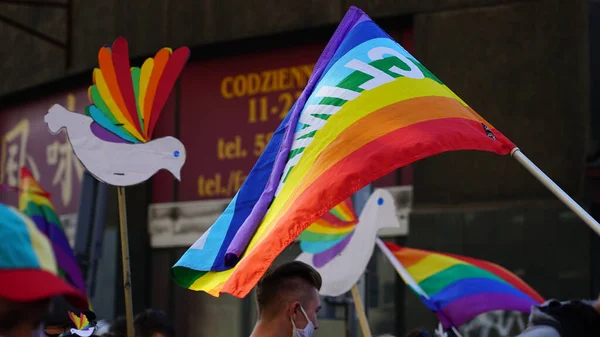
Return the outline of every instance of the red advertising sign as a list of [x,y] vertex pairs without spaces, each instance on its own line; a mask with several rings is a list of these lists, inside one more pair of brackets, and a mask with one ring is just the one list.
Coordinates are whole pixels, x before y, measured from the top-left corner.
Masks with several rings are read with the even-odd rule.
[[[43,188],[52,194],[51,200],[59,214],[76,213],[78,208],[80,187],[84,171],[83,167],[75,156],[64,132],[58,135],[50,134],[44,120],[44,116],[53,104],[58,103],[73,111],[81,112],[88,103],[87,94],[87,88],[82,88],[75,91],[45,97],[32,102],[7,108],[0,110],[0,135],[1,139],[0,148],[1,153],[0,162],[0,183],[5,187],[18,187],[20,167],[25,166],[30,169]],[[18,206],[18,193],[2,188],[0,195],[0,202]]]
[[273,132],[288,112],[306,84],[314,66],[324,46],[319,45],[304,45],[281,50],[256,53],[193,63],[188,65],[181,79],[180,130],[180,138],[185,145],[189,154],[182,172],[182,183],[179,190],[180,200],[190,200],[224,198],[232,197],[240,187],[249,171],[266,146]]

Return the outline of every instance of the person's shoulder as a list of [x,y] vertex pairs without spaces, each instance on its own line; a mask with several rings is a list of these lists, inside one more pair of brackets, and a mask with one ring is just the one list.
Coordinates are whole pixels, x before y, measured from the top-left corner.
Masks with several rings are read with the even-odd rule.
[[550,326],[544,325],[536,325],[528,328],[516,337],[561,337],[559,332],[554,328]]

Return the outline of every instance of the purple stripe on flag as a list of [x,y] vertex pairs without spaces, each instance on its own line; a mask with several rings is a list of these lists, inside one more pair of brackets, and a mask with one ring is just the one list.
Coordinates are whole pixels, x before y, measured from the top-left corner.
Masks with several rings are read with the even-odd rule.
[[60,247],[65,251],[72,251],[72,249],[65,234],[58,225],[50,222],[43,216],[34,215],[30,217],[36,225],[40,231],[46,235],[52,243]]
[[528,314],[531,310],[531,307],[537,305],[536,301],[517,296],[500,293],[482,293],[461,298],[449,304],[440,311],[436,312],[437,317],[442,323],[444,328],[459,327],[463,324],[473,319],[480,314],[491,311],[499,310],[516,311]]
[[85,284],[76,261],[74,257],[66,252],[59,246],[53,242],[53,250],[56,258],[57,264],[60,269],[64,271],[69,280],[74,286],[80,290],[85,293]]
[[283,139],[281,147],[276,157],[273,169],[266,186],[263,192],[247,218],[239,229],[229,246],[225,255],[225,266],[230,267],[235,266],[246,249],[250,240],[264,217],[273,199],[274,194],[278,186],[286,164],[293,140],[296,126],[301,112],[304,106],[315,86],[321,78],[330,60],[347,34],[364,14],[361,10],[352,6],[343,19],[321,55],[315,66],[312,74],[305,88],[290,112],[290,121]]
[[313,263],[315,267],[320,268],[322,267],[342,252],[347,245],[351,239],[354,233],[354,230],[342,240],[332,247],[323,252],[313,255]]

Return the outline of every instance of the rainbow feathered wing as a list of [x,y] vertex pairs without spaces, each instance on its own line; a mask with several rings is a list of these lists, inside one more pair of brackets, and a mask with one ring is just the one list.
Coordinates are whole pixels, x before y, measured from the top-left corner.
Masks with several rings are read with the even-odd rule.
[[303,252],[313,254],[313,265],[319,268],[327,264],[336,256],[343,251],[351,239],[358,221],[351,199],[349,198],[332,209],[321,218],[311,225],[299,235],[300,247]]
[[277,256],[307,228],[330,210],[369,183],[399,168],[421,159],[447,151],[466,150],[486,151],[502,155],[509,154],[515,145],[478,114],[379,27],[360,9],[352,7],[345,16],[317,62],[306,87],[271,139],[265,150],[224,212],[208,231],[192,245],[172,269],[175,282],[186,288],[205,291],[217,297],[221,292],[243,297],[248,294]]
[[75,327],[70,329],[71,334],[77,335],[81,337],[87,337],[92,335],[95,330],[95,327],[91,326],[89,321],[86,315],[82,313],[78,316],[72,312],[69,312],[68,314]]
[[111,48],[107,46],[100,49],[98,56],[99,68],[93,69],[93,85],[89,87],[88,94],[91,105],[87,106],[85,111],[95,122],[92,126],[92,130],[99,138],[109,141],[117,142],[144,143],[152,139],[153,132],[161,112],[179,75],[189,58],[190,52],[187,47],[182,47],[175,50],[168,48],[163,48],[152,58],[148,58],[141,67],[130,67],[128,47],[127,41],[122,37],[118,37]]

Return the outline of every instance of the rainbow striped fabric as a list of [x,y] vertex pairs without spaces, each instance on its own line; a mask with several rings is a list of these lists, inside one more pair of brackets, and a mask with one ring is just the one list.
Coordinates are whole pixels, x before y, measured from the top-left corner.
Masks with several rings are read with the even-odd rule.
[[74,252],[69,243],[59,219],[49,198],[49,194],[41,187],[27,168],[22,167],[19,191],[19,210],[30,218],[40,231],[47,236],[52,246],[58,267],[58,275],[83,293],[86,293],[85,282],[75,256]]
[[86,112],[95,122],[92,126],[92,130],[98,137],[107,141],[137,143],[146,142],[152,139],[152,134],[161,112],[178,77],[189,57],[191,51],[186,47],[182,47],[174,51],[169,48],[163,48],[152,58],[148,58],[141,67],[130,67],[127,41],[122,36],[114,41],[112,48],[107,46],[100,49],[98,56],[99,68],[94,69],[93,74],[94,85],[90,86],[88,92],[89,99],[92,104],[86,107]]
[[266,149],[225,211],[207,232],[193,244],[172,269],[175,281],[185,288],[204,291],[216,296],[224,292],[243,297],[248,294],[277,256],[305,229],[335,206],[372,181],[398,168],[423,158],[443,152],[457,150],[480,150],[506,155],[516,146],[483,119],[359,9],[352,7],[345,16],[317,62],[305,89],[274,134]]
[[[386,242],[386,246],[390,249],[416,282],[429,297],[429,299],[419,296],[429,309],[435,312],[445,328],[458,327],[474,318],[481,313],[497,310],[508,310],[529,313],[532,306],[541,304],[545,301],[538,293],[517,276],[500,266],[489,262],[472,258],[456,255],[402,247]],[[413,289],[418,296],[420,291]]]
[[336,206],[302,232],[298,238],[302,252],[313,254],[313,265],[317,267],[321,267],[325,265],[341,252],[350,241],[354,233],[354,229],[359,221],[354,209],[351,198],[348,199]]

